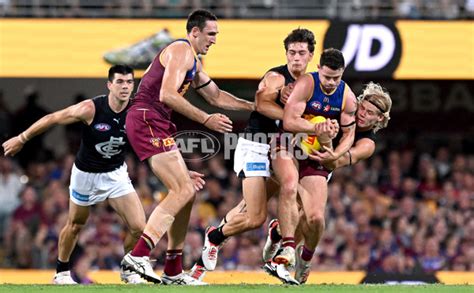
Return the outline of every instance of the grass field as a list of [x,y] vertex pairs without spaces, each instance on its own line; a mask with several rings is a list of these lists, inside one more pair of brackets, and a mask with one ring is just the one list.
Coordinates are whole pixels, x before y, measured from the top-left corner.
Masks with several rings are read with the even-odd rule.
[[424,292],[428,293],[447,292],[474,292],[474,286],[462,285],[416,285],[412,286],[402,285],[305,285],[296,287],[283,285],[243,285],[215,285],[195,287],[152,285],[81,285],[65,286],[43,285],[0,285],[0,292],[41,292],[54,293],[59,292],[84,293],[88,292],[107,293],[130,292],[142,293],[155,292],[168,292],[172,293],[189,292],[224,293],[253,292],[251,293],[270,292],[274,293],[301,292],[305,293],[314,292],[384,292],[402,293],[409,292]]

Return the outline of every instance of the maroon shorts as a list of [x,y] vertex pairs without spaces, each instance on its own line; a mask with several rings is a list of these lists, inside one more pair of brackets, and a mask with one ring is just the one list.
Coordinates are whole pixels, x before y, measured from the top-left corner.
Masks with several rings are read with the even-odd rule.
[[154,109],[137,106],[132,106],[128,111],[126,118],[126,129],[128,139],[133,149],[141,161],[160,153],[178,149],[176,144],[172,136],[176,133],[176,127],[170,120]]
[[303,177],[312,176],[322,176],[326,178],[327,179],[329,174],[331,171],[322,166],[320,163],[314,160],[308,158],[308,159],[303,160],[299,161],[299,179],[302,179]]

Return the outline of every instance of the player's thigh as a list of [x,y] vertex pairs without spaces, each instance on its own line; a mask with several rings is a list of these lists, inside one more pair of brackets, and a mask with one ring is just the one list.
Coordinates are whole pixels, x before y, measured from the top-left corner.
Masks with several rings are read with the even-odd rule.
[[135,191],[126,195],[114,198],[109,198],[109,203],[111,206],[119,215],[125,222],[128,227],[132,230],[143,230],[146,223],[145,215],[143,207],[138,196]]
[[73,224],[79,225],[83,225],[86,223],[89,216],[90,211],[90,207],[88,206],[82,206],[75,203],[71,200],[69,201],[68,222],[68,223]]
[[298,192],[302,205],[306,217],[324,217],[324,211],[326,206],[328,190],[327,185],[327,179],[323,176],[306,176],[301,179],[298,188]]
[[242,184],[244,201],[245,201],[247,209],[247,213],[252,216],[255,216],[266,211],[266,205],[267,201],[265,183],[265,177],[249,177],[243,179]]
[[172,150],[174,151],[165,152],[155,155],[149,158],[149,163],[155,175],[159,177],[163,184],[170,190],[179,190],[186,187],[192,186],[192,182],[189,175],[187,167],[181,154],[178,150]]
[[296,186],[298,182],[299,176],[297,165],[295,160],[291,154],[284,150],[281,150],[275,157],[272,161],[272,167],[276,178],[282,188],[289,185]]

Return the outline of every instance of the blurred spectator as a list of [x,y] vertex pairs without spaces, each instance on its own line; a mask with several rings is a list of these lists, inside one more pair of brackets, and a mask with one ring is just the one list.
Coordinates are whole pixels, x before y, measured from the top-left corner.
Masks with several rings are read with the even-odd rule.
[[33,258],[32,259],[33,240],[40,229],[44,228],[45,223],[43,214],[36,190],[31,186],[27,186],[21,193],[21,204],[16,208],[11,216],[10,223],[5,232],[5,246],[6,254],[11,266],[21,268],[30,268],[34,267]]
[[432,237],[426,241],[424,252],[420,257],[420,261],[421,265],[425,272],[434,272],[442,269],[445,265],[445,261],[443,256],[441,255],[439,247],[439,243],[436,238]]
[[[69,124],[65,126],[65,135],[67,143],[68,148],[68,152],[71,154],[77,154],[79,150],[80,142],[81,144],[82,126],[83,122],[78,122],[70,124]],[[71,104],[76,104],[81,102],[85,100],[86,96],[82,93],[78,93],[75,97],[73,103]]]
[[[11,132],[11,114],[5,103],[5,101],[3,91],[0,90],[0,142],[2,142],[12,135]],[[1,6],[1,1],[0,4]]]
[[[26,100],[24,105],[19,108],[14,114],[13,121],[14,128],[11,134],[16,135],[23,131],[39,119],[49,113],[43,107],[39,105],[38,100],[40,96],[39,92],[33,88],[26,88],[25,93]],[[40,161],[44,162],[53,158],[52,154],[49,150],[45,149],[43,140],[45,135],[41,134],[36,136],[30,140],[28,144],[25,144],[22,151],[16,155],[20,164],[25,169],[29,163],[33,161]]]
[[0,155],[0,239],[2,239],[7,226],[9,225],[9,218],[11,214],[20,203],[19,195],[22,189],[23,189],[23,185],[20,179],[20,174],[17,174],[13,167],[13,163],[11,159]]

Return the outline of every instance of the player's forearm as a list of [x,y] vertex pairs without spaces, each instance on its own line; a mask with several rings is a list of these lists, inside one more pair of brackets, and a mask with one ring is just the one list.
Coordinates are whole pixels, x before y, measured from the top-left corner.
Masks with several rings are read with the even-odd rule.
[[269,118],[275,120],[282,120],[284,115],[284,110],[278,105],[274,102],[270,102],[264,101],[266,102],[257,102],[256,107],[256,111]]
[[20,141],[25,142],[44,132],[52,126],[56,124],[57,124],[57,114],[54,113],[46,115],[38,120],[34,123],[28,128],[20,134]]
[[331,170],[336,170],[334,169],[340,168],[344,166],[349,165],[350,161],[349,160],[349,154],[350,153],[346,152],[336,160],[328,163],[323,166]]
[[311,123],[304,119],[299,117],[291,118],[286,118],[286,120],[284,116],[284,129],[289,132],[296,133],[305,133],[314,134],[315,131],[314,124]]
[[162,91],[162,96],[160,100],[168,106],[173,110],[194,121],[201,123],[201,124],[205,122],[209,115],[205,112],[199,109],[190,103],[180,95],[178,93],[172,94],[174,93],[163,93]]
[[355,128],[351,126],[351,129],[346,129],[348,130],[344,131],[339,143],[339,144],[334,151],[335,157],[339,158],[343,155],[350,149],[353,144],[355,135]]
[[214,105],[220,108],[228,110],[237,110],[252,111],[256,108],[255,107],[254,103],[243,99],[238,98],[235,96],[225,91],[219,90],[219,96],[215,99],[214,100],[213,105]]

